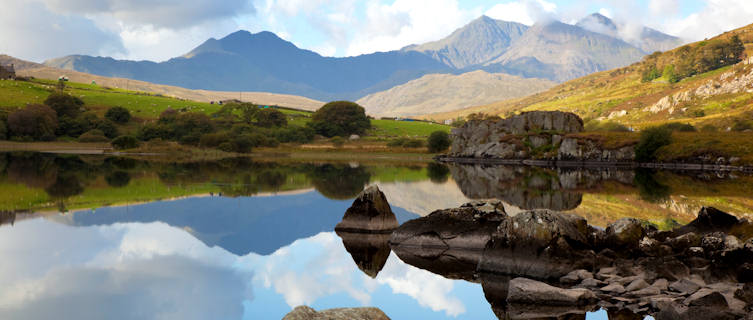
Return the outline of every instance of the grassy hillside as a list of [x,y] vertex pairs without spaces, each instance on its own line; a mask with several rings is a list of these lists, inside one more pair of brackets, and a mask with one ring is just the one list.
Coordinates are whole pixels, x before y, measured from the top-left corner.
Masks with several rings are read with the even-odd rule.
[[665,71],[657,78],[645,83],[643,75],[647,67],[658,65],[659,69],[671,65],[679,69],[686,52],[704,53],[707,48],[712,48],[715,41],[727,41],[736,34],[742,41],[749,56],[753,51],[753,24],[706,41],[690,44],[668,52],[649,56],[641,62],[622,68],[598,73],[563,83],[547,91],[520,99],[508,100],[453,112],[430,115],[424,118],[438,120],[453,119],[475,113],[483,113],[503,116],[518,112],[537,110],[557,110],[574,112],[587,120],[612,121],[639,128],[660,123],[673,122],[689,123],[699,126],[710,124],[722,130],[732,126],[738,121],[753,121],[753,65],[742,62],[735,65],[696,74],[672,84]]
[[135,91],[148,92],[200,102],[219,101],[233,99],[240,99],[263,105],[282,105],[305,110],[315,110],[322,106],[323,102],[299,96],[258,92],[231,92],[200,90],[195,90],[122,78],[105,77],[86,73],[49,67],[44,65],[26,61],[0,54],[0,64],[14,64],[18,76],[55,80],[63,74],[73,82],[84,83],[95,83],[101,86],[115,88],[124,88]]
[[[160,114],[168,108],[212,114],[220,109],[220,105],[181,99],[150,93],[101,86],[94,84],[85,84],[73,82],[67,82],[66,92],[82,99],[88,109],[101,117],[110,107],[121,106],[130,110],[136,121],[119,128],[122,133],[134,132],[137,128],[137,123],[158,118]],[[57,81],[38,79],[31,79],[27,81],[13,80],[0,80],[0,110],[14,110],[32,103],[42,103],[51,93]],[[384,120],[372,120],[373,129],[366,134],[373,139],[382,140],[400,137],[427,138],[431,132],[439,130],[449,132],[449,126],[423,122],[419,122]],[[287,108],[278,109],[286,114],[290,125],[304,126],[311,119],[312,111]]]

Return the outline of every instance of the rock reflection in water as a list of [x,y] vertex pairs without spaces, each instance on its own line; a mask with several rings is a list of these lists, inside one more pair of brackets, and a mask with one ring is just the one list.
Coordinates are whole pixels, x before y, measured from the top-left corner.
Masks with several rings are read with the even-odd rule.
[[388,242],[390,237],[390,234],[375,234],[348,232],[337,231],[336,233],[341,239],[346,250],[352,257],[358,268],[371,278],[375,278],[384,267],[391,252]]
[[407,222],[393,232],[390,242],[393,251],[406,263],[447,277],[480,283],[494,313],[501,319],[584,319],[587,312],[605,308],[611,319],[642,319],[649,314],[657,319],[741,319],[753,311],[753,286],[746,284],[753,279],[753,224],[712,208],[704,208],[693,222],[671,231],[659,231],[636,219],[626,218],[613,223],[605,230],[589,226],[583,217],[546,210],[532,210],[508,216],[498,201],[472,203],[459,208],[436,211],[429,216]]
[[496,198],[525,210],[538,209],[548,209],[560,211],[565,211],[575,209],[581,204],[582,194],[579,190],[591,188],[604,180],[615,180],[622,183],[629,184],[633,182],[633,171],[603,170],[555,170],[535,167],[517,166],[451,165],[450,169],[453,178],[467,197],[474,199],[485,199]]

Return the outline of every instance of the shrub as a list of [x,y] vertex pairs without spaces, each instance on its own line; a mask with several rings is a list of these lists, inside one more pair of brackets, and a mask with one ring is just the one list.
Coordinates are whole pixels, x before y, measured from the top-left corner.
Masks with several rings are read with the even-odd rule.
[[386,144],[389,147],[403,147],[403,145],[409,140],[406,138],[400,138],[392,140]]
[[698,130],[694,127],[694,126],[690,124],[674,123],[669,123],[661,126],[661,127],[671,131],[688,132],[694,132]]
[[58,126],[58,119],[55,111],[47,105],[29,105],[25,108],[11,113],[8,117],[8,128],[13,135],[20,137],[28,137],[32,139],[48,141],[55,139],[55,132]]
[[337,148],[339,148],[343,146],[345,142],[345,139],[339,136],[335,136],[330,139],[330,142]]
[[103,132],[105,136],[111,139],[116,137],[120,134],[119,133],[117,128],[113,122],[109,120],[99,120],[99,118],[94,127],[95,128]]
[[316,133],[313,128],[309,127],[301,127],[294,126],[290,127],[284,128],[275,131],[275,135],[276,139],[280,142],[307,143],[312,141]]
[[109,109],[108,110],[105,115],[105,118],[116,123],[123,124],[127,123],[131,119],[131,115],[128,109],[121,107],[117,106]]
[[443,131],[436,131],[432,132],[427,141],[429,152],[436,153],[444,151],[448,149],[451,143],[448,132]]
[[595,120],[591,120],[586,123],[584,127],[585,131],[596,131],[619,132],[628,132],[631,130],[626,126],[612,121],[602,122]]
[[216,133],[210,133],[202,135],[199,141],[199,146],[203,147],[212,148],[217,148],[221,143],[230,141],[230,134],[227,132],[220,132]]
[[352,134],[361,135],[372,126],[369,119],[365,113],[365,109],[359,105],[353,102],[343,101],[329,102],[323,106],[312,115],[312,120],[308,123],[317,133],[327,137],[342,136],[348,136]]
[[424,142],[422,140],[416,139],[409,139],[405,141],[402,146],[406,148],[420,148],[424,146]]
[[0,140],[4,140],[7,139],[7,125],[5,120],[4,119],[0,119]]
[[229,142],[224,142],[219,145],[218,145],[217,149],[218,149],[225,152],[233,152],[233,145]]
[[287,126],[287,118],[285,114],[280,111],[275,109],[268,108],[259,110],[256,114],[257,124],[262,127],[282,127]]
[[717,132],[717,128],[715,126],[708,124],[706,125],[705,125],[699,129],[703,132]]
[[93,129],[84,133],[78,137],[78,141],[81,142],[109,142],[110,140],[106,137],[102,131],[97,129]]
[[650,127],[641,132],[641,134],[639,142],[635,149],[636,161],[643,162],[648,162],[656,160],[656,151],[663,146],[671,144],[672,138],[672,131],[664,126],[659,127]]
[[172,131],[168,126],[164,124],[154,123],[146,124],[139,128],[137,135],[138,139],[143,141],[147,141],[155,139],[169,140],[173,136]]
[[753,129],[753,127],[750,122],[741,120],[737,120],[733,125],[731,128],[734,131],[740,132],[748,130]]
[[67,116],[71,118],[75,118],[81,113],[84,102],[80,98],[76,97],[60,92],[55,92],[50,94],[44,102],[44,104],[52,108],[56,112],[58,117]]
[[232,150],[239,153],[250,153],[254,145],[254,137],[251,135],[240,135],[233,138],[231,142],[232,144]]
[[120,136],[114,139],[111,143],[111,144],[114,148],[118,150],[131,149],[135,148],[139,146],[139,140],[132,136],[128,136],[124,135],[125,136]]

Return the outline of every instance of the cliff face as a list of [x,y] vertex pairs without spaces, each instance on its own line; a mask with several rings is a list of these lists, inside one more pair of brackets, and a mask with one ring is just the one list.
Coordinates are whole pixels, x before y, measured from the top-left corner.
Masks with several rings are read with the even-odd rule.
[[634,157],[633,146],[613,150],[602,148],[595,142],[584,138],[580,139],[566,136],[569,134],[583,132],[583,120],[573,113],[554,111],[537,111],[523,113],[506,119],[496,120],[476,120],[470,121],[463,126],[452,130],[453,143],[451,147],[450,156],[460,157],[510,159],[588,160],[599,161],[632,161]]

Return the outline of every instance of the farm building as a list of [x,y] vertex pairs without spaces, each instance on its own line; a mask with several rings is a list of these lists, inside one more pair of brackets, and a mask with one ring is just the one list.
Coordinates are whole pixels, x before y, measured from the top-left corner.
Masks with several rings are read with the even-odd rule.
[[9,65],[0,65],[0,79],[15,79],[16,76],[14,66],[13,64]]

